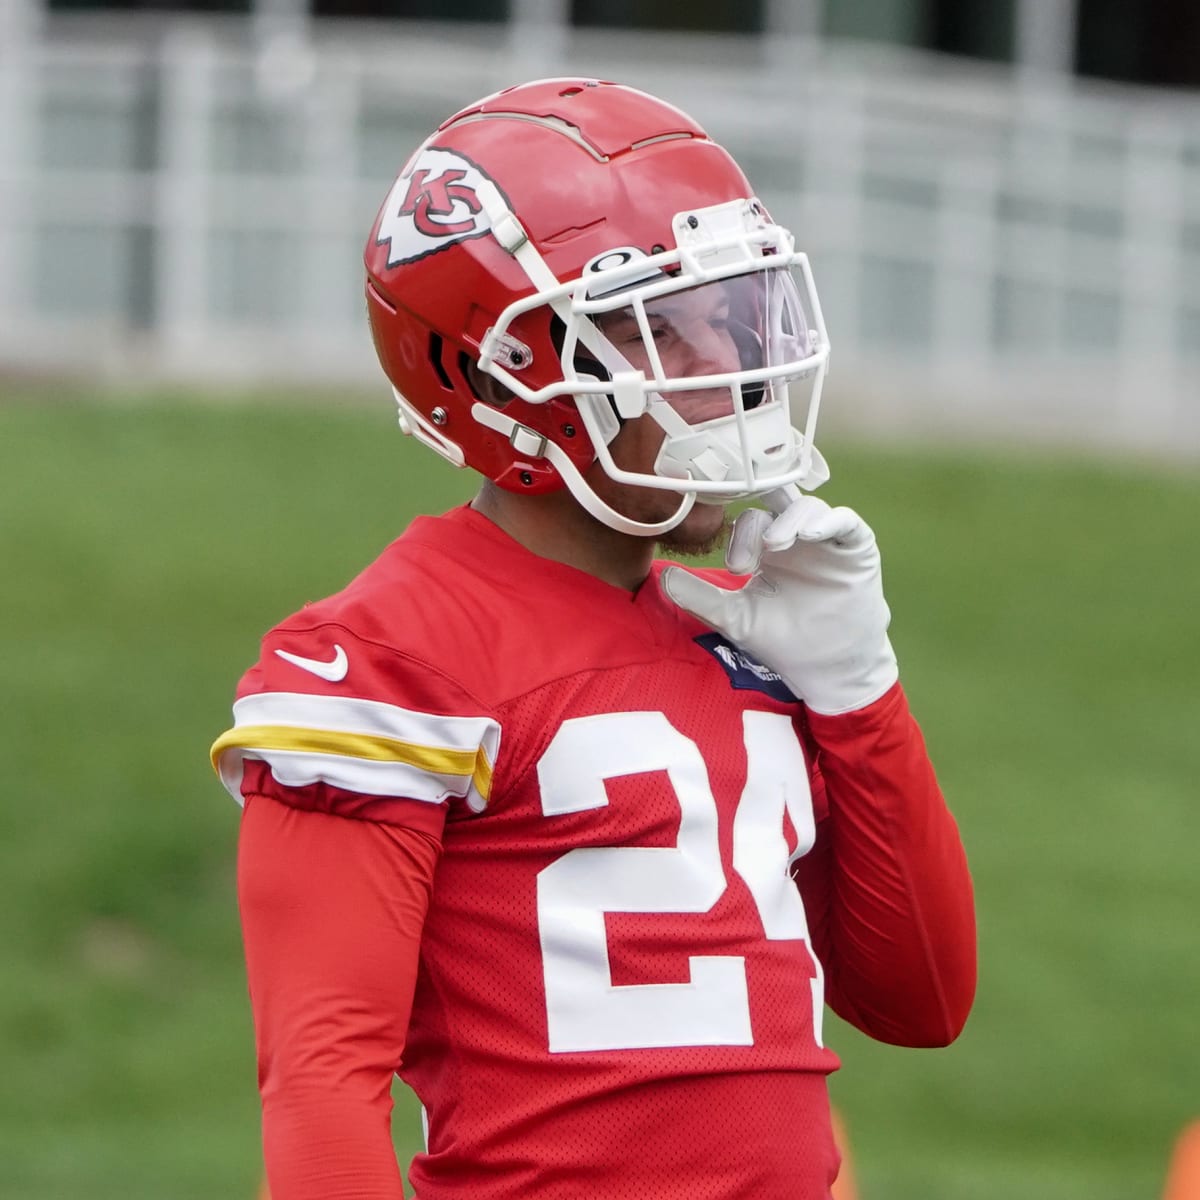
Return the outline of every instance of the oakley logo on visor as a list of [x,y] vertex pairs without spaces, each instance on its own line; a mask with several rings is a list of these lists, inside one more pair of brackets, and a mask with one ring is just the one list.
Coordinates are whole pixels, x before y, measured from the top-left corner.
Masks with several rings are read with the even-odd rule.
[[606,251],[590,260],[584,267],[583,277],[587,282],[587,294],[589,298],[597,299],[622,292],[640,284],[665,277],[663,271],[653,267],[640,267],[640,263],[650,256],[637,247],[621,247]]

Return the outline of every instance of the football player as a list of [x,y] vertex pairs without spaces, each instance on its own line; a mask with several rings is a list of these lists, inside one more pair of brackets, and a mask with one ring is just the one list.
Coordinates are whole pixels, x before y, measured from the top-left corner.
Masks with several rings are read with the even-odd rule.
[[[364,252],[369,324],[406,433],[483,480],[472,504],[418,519],[346,588],[278,624],[238,688],[233,727],[212,748],[221,779],[243,806],[238,885],[258,1054],[266,1161],[274,1200],[401,1199],[403,1186],[389,1131],[393,1075],[409,1084],[425,1109],[425,1148],[408,1167],[419,1200],[816,1200],[828,1197],[838,1169],[825,1080],[839,1063],[821,1032],[825,1005],[874,1038],[905,1046],[945,1046],[963,1029],[975,988],[974,902],[965,856],[898,678],[875,538],[861,517],[810,494],[829,473],[812,439],[830,349],[808,261],[758,200],[736,162],[682,111],[631,87],[590,79],[547,79],[493,94],[449,118],[408,160],[379,211]],[[727,570],[682,568],[655,555],[706,551],[727,538]],[[751,502],[729,530],[726,506]]]

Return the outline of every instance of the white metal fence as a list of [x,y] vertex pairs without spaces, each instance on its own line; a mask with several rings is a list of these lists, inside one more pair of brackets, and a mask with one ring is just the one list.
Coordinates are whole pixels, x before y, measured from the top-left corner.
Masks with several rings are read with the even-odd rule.
[[476,96],[528,76],[580,72],[646,86],[692,112],[737,155],[771,210],[793,228],[812,257],[834,345],[830,419],[867,421],[876,430],[940,429],[950,433],[1032,434],[1200,456],[1200,96],[1093,87],[950,60],[805,41],[571,33],[539,38],[537,28],[330,23],[267,30],[250,22],[116,19],[52,21],[24,45],[0,45],[0,367],[223,380],[369,382],[378,376],[363,324],[359,254],[370,220],[397,166],[440,119]]

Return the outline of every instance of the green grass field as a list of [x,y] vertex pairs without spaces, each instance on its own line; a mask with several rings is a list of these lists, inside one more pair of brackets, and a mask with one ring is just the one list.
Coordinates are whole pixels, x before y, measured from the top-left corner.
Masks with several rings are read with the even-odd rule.
[[[7,1200],[252,1200],[259,1176],[257,1100],[232,882],[237,813],[207,767],[207,745],[226,723],[232,688],[265,629],[301,603],[338,587],[419,511],[441,509],[470,494],[471,481],[396,434],[387,405],[193,403],[182,397],[105,402],[0,390],[0,755],[5,777],[0,799],[0,1195]],[[849,1126],[864,1200],[1154,1200],[1175,1132],[1200,1109],[1200,870],[1200,687],[1200,476],[1121,469],[1036,455],[889,451],[834,443],[829,499],[856,505],[879,531],[904,678],[972,855],[982,935],[978,1006],[960,1043],[942,1052],[878,1047],[835,1022],[827,1037],[845,1060],[833,1090]],[[402,1150],[420,1137],[412,1105],[401,1098],[396,1129]]]

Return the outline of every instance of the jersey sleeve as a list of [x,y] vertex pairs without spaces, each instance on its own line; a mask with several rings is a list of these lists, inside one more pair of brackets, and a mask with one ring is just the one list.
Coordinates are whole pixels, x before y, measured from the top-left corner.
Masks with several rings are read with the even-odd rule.
[[449,677],[412,655],[358,636],[342,626],[326,624],[302,629],[286,624],[266,636],[258,664],[242,679],[233,708],[234,725],[213,744],[210,758],[225,787],[240,804],[250,794],[265,794],[294,807],[440,833],[448,809],[457,804],[476,814],[487,806],[501,734],[499,721]]
[[238,897],[256,1042],[265,1158],[272,1200],[402,1200],[403,1189],[390,1131],[392,1077],[402,1062],[419,961],[420,940],[439,852],[437,840],[414,830],[301,810],[252,794],[243,812],[238,851]]
[[809,911],[814,945],[825,969],[828,1002],[835,1012],[873,1038],[902,1046],[947,1045],[961,1032],[973,1002],[976,983],[976,934],[972,882],[957,825],[946,805],[918,727],[899,683],[863,710],[836,716],[808,714],[808,735],[823,794],[815,848],[798,863],[796,879]]

